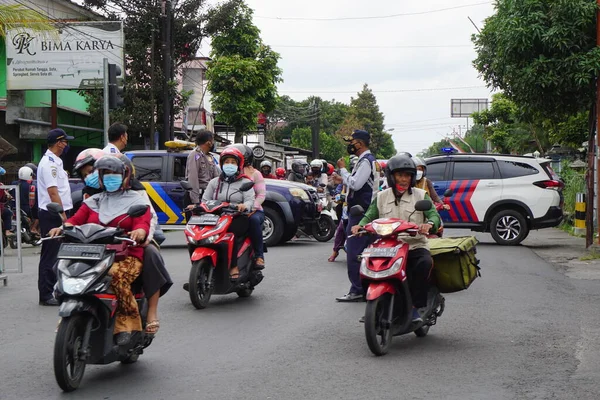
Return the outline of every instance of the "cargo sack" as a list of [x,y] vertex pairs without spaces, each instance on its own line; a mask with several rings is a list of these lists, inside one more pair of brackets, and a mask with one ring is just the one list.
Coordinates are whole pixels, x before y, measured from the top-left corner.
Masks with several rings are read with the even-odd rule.
[[479,241],[473,236],[466,237],[444,238],[438,238],[429,240],[431,254],[434,262],[433,273],[435,283],[441,293],[450,293],[460,291],[468,288],[471,284],[480,275],[479,261],[476,257],[476,245]]

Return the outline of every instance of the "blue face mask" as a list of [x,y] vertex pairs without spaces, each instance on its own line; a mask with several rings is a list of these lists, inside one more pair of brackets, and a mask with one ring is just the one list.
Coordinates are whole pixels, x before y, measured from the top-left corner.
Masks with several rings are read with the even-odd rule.
[[123,181],[123,177],[120,175],[110,174],[108,175],[104,175],[103,178],[103,184],[107,192],[115,192],[119,190],[121,186]]
[[224,164],[222,168],[223,171],[226,176],[230,177],[236,174],[238,170],[238,169],[237,165],[233,164]]
[[100,189],[100,187],[98,171],[97,170],[93,172],[89,174],[88,174],[84,180],[86,186],[96,189]]

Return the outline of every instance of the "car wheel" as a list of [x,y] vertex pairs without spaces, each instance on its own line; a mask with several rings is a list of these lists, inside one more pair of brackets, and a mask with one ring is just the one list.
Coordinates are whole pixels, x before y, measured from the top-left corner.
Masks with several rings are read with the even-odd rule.
[[516,245],[522,242],[528,235],[529,231],[525,217],[520,212],[513,210],[503,210],[494,215],[491,221],[490,228],[490,232],[494,240],[501,245]]
[[263,240],[267,247],[271,247],[276,246],[280,242],[283,235],[284,225],[282,219],[278,213],[274,210],[265,206],[264,210],[265,214],[265,219],[263,225]]

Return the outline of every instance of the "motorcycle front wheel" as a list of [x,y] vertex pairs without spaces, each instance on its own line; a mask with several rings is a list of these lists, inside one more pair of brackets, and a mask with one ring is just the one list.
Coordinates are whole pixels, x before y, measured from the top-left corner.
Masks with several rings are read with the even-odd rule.
[[322,214],[317,222],[313,225],[313,235],[316,240],[320,242],[327,242],[331,240],[335,234],[337,227],[334,220],[328,215],[324,215]]
[[388,322],[388,318],[391,302],[393,298],[391,294],[387,293],[375,299],[367,301],[364,324],[366,337],[368,346],[372,353],[378,356],[386,355],[392,342],[392,329],[391,322]]
[[56,381],[63,391],[68,392],[76,390],[80,384],[84,374],[86,364],[84,360],[79,360],[86,325],[86,317],[79,315],[69,317],[63,318],[61,322],[55,339],[54,354],[54,370]]
[[189,278],[189,296],[191,301],[195,308],[200,309],[206,308],[212,294],[213,286],[209,279],[211,269],[213,268],[211,263],[208,258],[204,258],[193,262]]

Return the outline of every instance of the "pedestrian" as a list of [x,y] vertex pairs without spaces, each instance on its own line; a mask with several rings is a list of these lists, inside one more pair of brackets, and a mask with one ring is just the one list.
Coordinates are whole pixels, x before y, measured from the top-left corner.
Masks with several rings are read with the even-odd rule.
[[[41,237],[45,237],[51,229],[62,226],[62,221],[61,217],[53,214],[47,211],[47,205],[52,202],[60,204],[64,211],[62,217],[66,220],[67,216],[72,208],[71,192],[67,173],[63,168],[63,163],[60,156],[67,153],[69,146],[68,141],[75,138],[67,135],[62,129],[57,128],[50,131],[47,136],[48,149],[42,158],[37,168],[38,198],[38,213]],[[55,306],[59,304],[53,296],[53,288],[56,282],[56,276],[53,269],[58,253],[59,246],[51,241],[43,241],[41,248],[38,276],[39,305]]]
[[190,197],[186,196],[186,209],[191,210],[195,205],[199,204],[202,197],[202,193],[206,188],[209,182],[213,179],[219,176],[220,172],[210,151],[213,149],[214,141],[214,134],[207,130],[200,130],[195,137],[196,148],[188,154],[186,165],[186,179],[192,188],[188,193]]
[[103,150],[107,154],[120,154],[124,150],[127,145],[128,141],[128,135],[127,131],[128,127],[120,122],[116,122],[111,125],[108,130],[108,138],[109,142]]
[[[369,150],[370,134],[363,130],[355,130],[351,136],[343,139],[348,142],[347,150],[349,154],[358,156],[358,161],[351,174],[347,171],[344,159],[339,159],[337,163],[341,177],[337,177],[337,183],[342,183],[348,187],[347,204],[348,210],[357,205],[366,210],[371,203],[377,190],[379,182],[376,178],[375,157]],[[366,236],[359,236],[351,237],[350,229],[360,222],[361,217],[349,215],[346,233],[348,237],[346,243],[348,276],[351,283],[351,288],[347,294],[335,299],[341,302],[352,302],[364,300],[364,294],[360,279],[360,263],[359,256],[369,243],[370,239]]]

